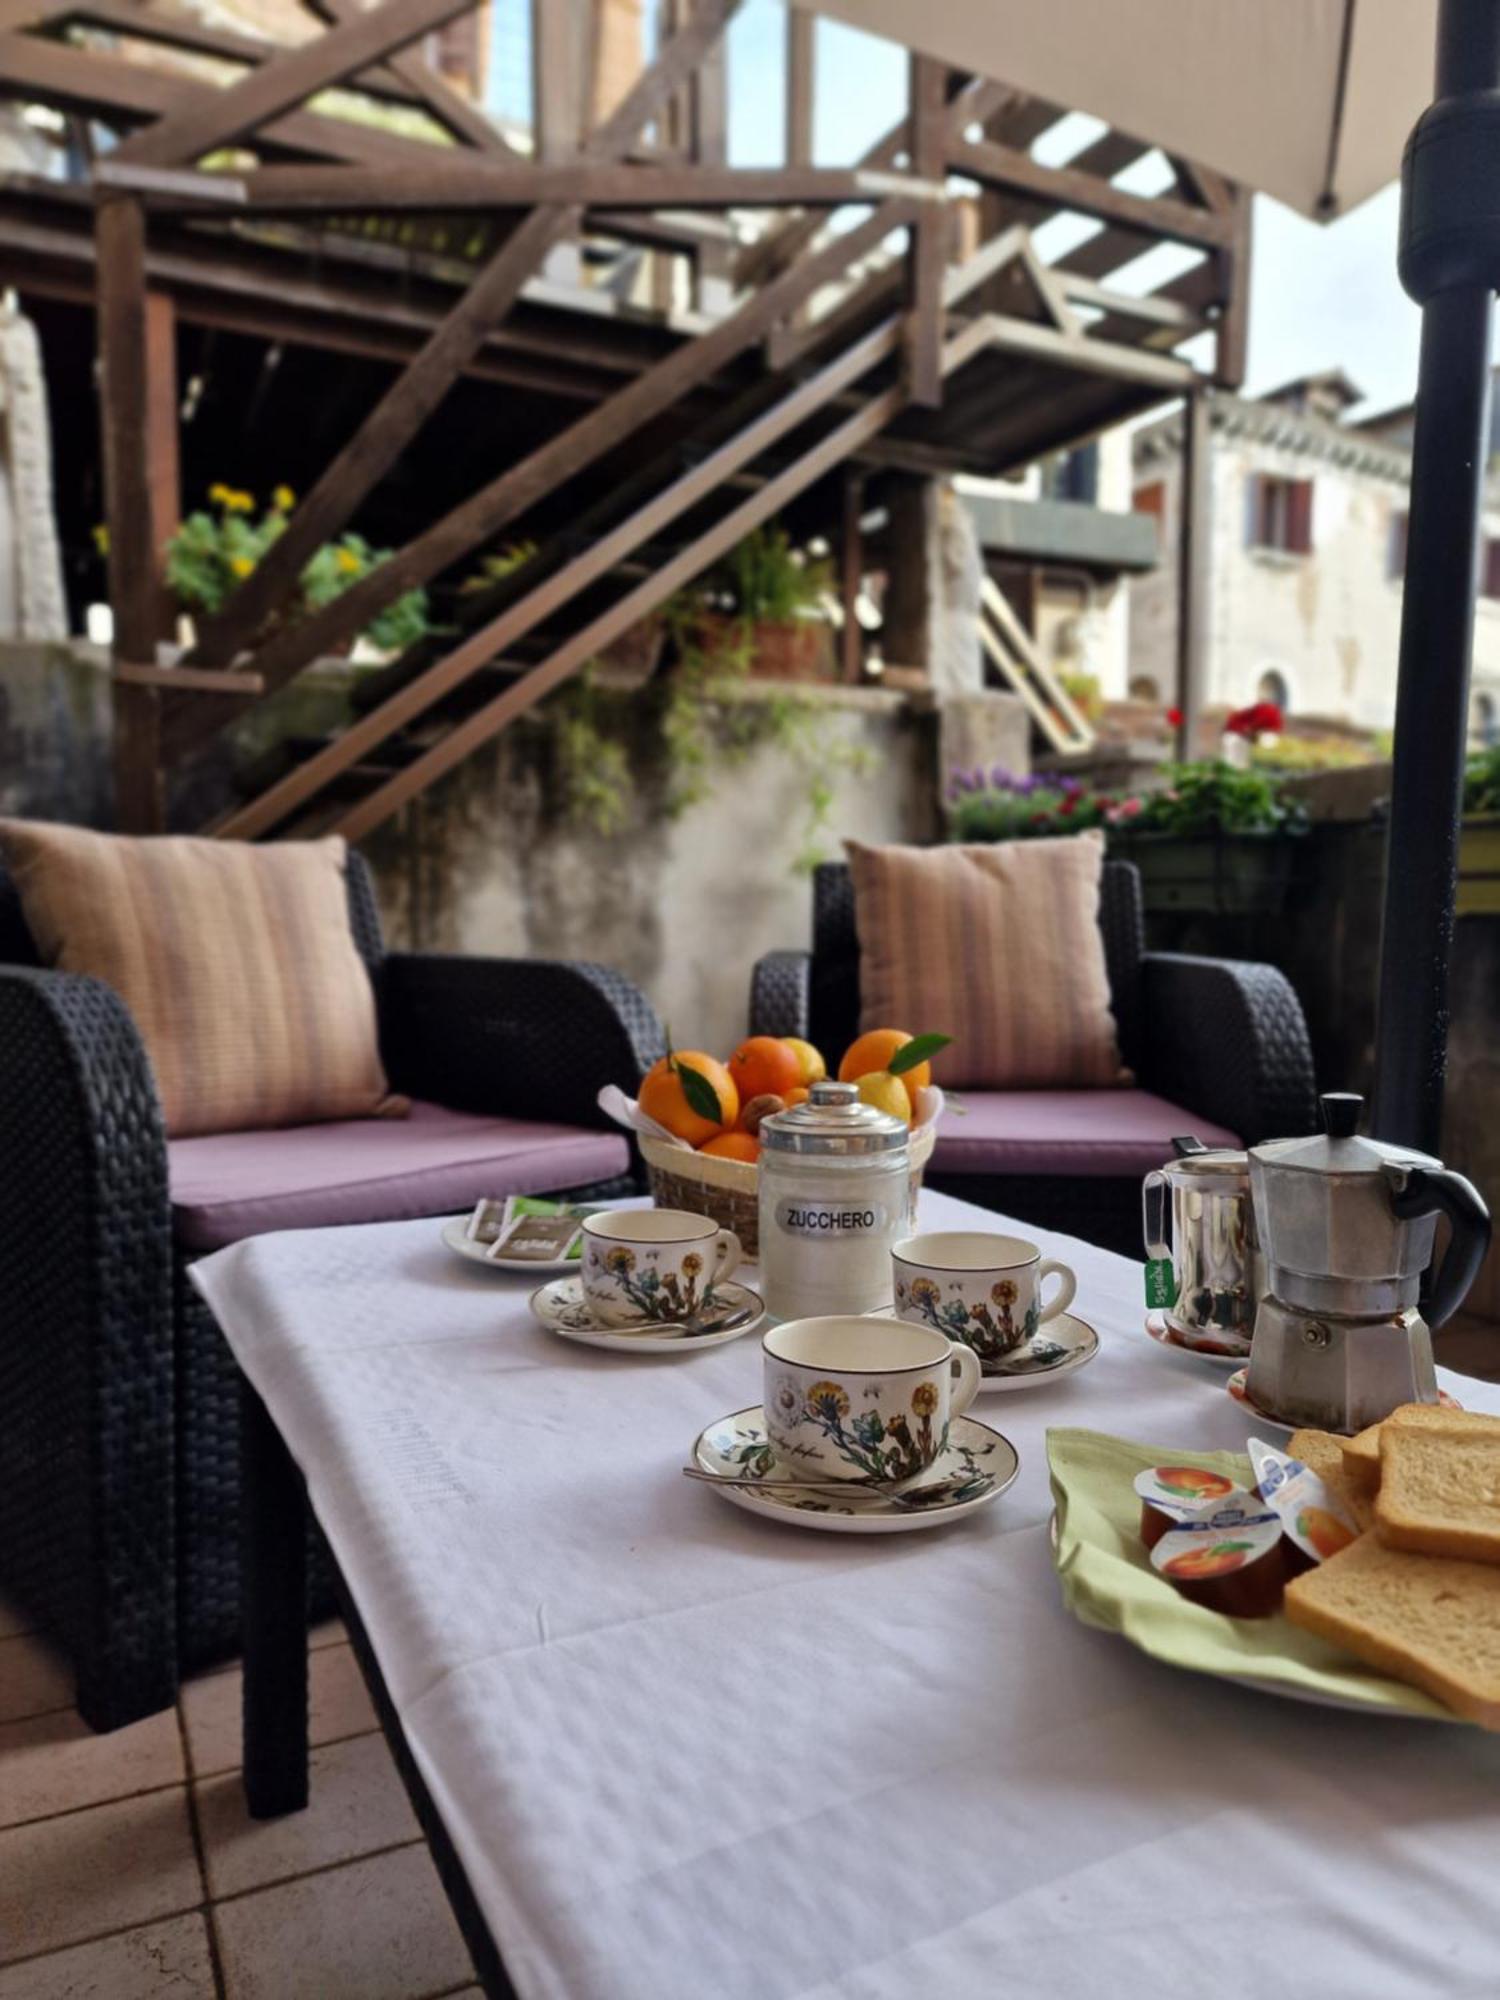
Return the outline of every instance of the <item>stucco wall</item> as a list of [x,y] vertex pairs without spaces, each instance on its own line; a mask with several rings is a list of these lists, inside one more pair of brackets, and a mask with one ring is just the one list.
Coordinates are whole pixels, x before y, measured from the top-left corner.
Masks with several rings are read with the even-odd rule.
[[[1331,460],[1305,449],[1215,431],[1212,452],[1212,549],[1205,702],[1234,708],[1256,700],[1262,676],[1274,670],[1289,688],[1291,713],[1333,718],[1364,729],[1386,729],[1393,720],[1402,593],[1401,577],[1391,575],[1394,519],[1407,505],[1405,478]],[[1168,490],[1160,569],[1130,583],[1130,673],[1154,679],[1167,700],[1174,685],[1180,457],[1174,452],[1137,463],[1137,485],[1163,480]],[[1255,478],[1262,474],[1313,481],[1312,553],[1303,557],[1251,546],[1250,511]],[[1476,618],[1474,688],[1500,697],[1500,602],[1481,597]],[[1486,534],[1500,538],[1500,509],[1486,516]]]
[[682,1044],[726,1053],[745,1032],[750,972],[756,958],[771,948],[806,946],[810,935],[810,885],[799,865],[810,843],[831,858],[845,834],[873,841],[932,839],[936,832],[936,716],[914,712],[903,697],[877,690],[822,690],[817,739],[830,753],[819,765],[834,792],[826,826],[810,827],[812,768],[774,742],[710,769],[708,795],[675,818],[662,814],[659,780],[643,766],[627,827],[608,836],[560,823],[548,808],[533,745],[517,730],[476,755],[366,843],[392,941],[405,947],[472,953],[595,959],[615,965],[639,981]]

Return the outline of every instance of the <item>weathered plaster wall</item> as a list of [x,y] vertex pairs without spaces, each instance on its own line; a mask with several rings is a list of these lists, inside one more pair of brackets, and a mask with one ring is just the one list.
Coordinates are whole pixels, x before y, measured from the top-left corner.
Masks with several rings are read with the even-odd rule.
[[[756,958],[772,948],[805,946],[810,936],[810,888],[798,865],[810,841],[810,769],[774,742],[710,770],[710,794],[675,818],[662,814],[659,778],[642,762],[628,826],[609,837],[559,822],[548,806],[533,743],[519,730],[476,755],[366,843],[392,940],[401,946],[469,953],[596,959],[620,967],[640,983],[683,1044],[727,1052],[745,1031],[750,972]],[[833,751],[823,768],[834,795],[826,826],[814,835],[821,852],[834,857],[844,835],[875,841],[931,839],[936,833],[936,718],[883,691],[827,689],[820,694],[819,740]]]
[[76,824],[107,827],[113,817],[113,788],[109,746],[112,713],[108,664],[101,652],[84,646],[0,641],[0,814],[64,818]]
[[[1289,688],[1291,713],[1329,717],[1366,729],[1388,729],[1394,713],[1402,585],[1394,555],[1397,517],[1408,505],[1405,483],[1394,477],[1216,428],[1213,433],[1211,563],[1206,705],[1233,708],[1255,701],[1263,674],[1277,672]],[[1174,686],[1180,457],[1170,452],[1138,467],[1138,483],[1166,482],[1161,567],[1130,583],[1129,674],[1153,680],[1167,701]],[[1301,556],[1251,546],[1251,506],[1255,477],[1262,474],[1314,481],[1311,554]],[[1476,619],[1473,685],[1500,703],[1500,601],[1480,597]],[[1486,536],[1500,539],[1500,510],[1486,516]]]

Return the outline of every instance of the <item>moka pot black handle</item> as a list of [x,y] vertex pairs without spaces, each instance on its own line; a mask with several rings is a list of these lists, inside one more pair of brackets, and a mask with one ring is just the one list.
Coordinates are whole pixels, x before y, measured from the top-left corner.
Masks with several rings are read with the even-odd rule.
[[1395,1215],[1408,1222],[1432,1214],[1444,1214],[1451,1223],[1451,1240],[1421,1311],[1430,1328],[1441,1326],[1459,1308],[1475,1280],[1490,1245],[1493,1226],[1491,1215],[1479,1192],[1467,1178],[1450,1169],[1414,1167],[1394,1169],[1392,1204]]

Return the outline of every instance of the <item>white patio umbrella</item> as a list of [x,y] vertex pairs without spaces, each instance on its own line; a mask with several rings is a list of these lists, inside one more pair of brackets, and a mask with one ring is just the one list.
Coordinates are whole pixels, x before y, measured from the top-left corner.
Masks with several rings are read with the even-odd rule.
[[1446,1049],[1448,973],[1486,456],[1494,292],[1500,281],[1500,0],[805,0],[808,6],[1024,92],[1086,113],[1324,220],[1344,212],[1401,174],[1403,189],[1399,274],[1423,312],[1400,658],[1377,1045],[1375,1123],[1383,1138],[1438,1150]]

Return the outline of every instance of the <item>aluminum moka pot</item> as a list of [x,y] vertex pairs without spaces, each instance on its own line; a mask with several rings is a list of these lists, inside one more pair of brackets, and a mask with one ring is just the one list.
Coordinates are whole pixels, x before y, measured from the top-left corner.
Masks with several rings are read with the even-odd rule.
[[[1429,1330],[1449,1318],[1467,1294],[1489,1246],[1492,1219],[1472,1183],[1428,1155],[1358,1135],[1361,1097],[1339,1093],[1321,1098],[1325,1133],[1316,1137],[1271,1141],[1249,1150],[1250,1177],[1257,1227],[1267,1262],[1267,1291],[1257,1314],[1246,1386],[1253,1406],[1285,1422],[1349,1434],[1383,1418],[1400,1403],[1438,1400]],[[1422,1297],[1440,1214],[1452,1224],[1449,1247]]]

